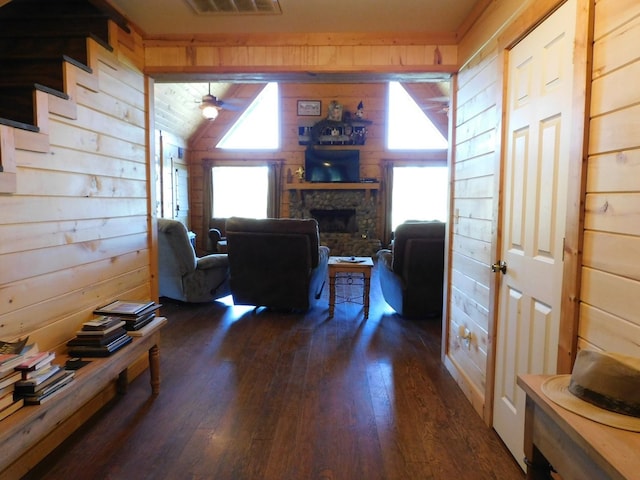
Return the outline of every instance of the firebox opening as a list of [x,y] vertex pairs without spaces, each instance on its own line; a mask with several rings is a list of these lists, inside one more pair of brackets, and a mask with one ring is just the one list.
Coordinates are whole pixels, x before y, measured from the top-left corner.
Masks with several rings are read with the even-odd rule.
[[355,209],[310,209],[310,215],[318,221],[320,232],[329,233],[354,233],[358,231]]

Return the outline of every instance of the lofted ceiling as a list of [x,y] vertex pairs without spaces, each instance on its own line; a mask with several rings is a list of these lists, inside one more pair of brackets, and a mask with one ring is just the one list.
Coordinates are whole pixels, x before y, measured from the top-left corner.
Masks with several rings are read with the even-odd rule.
[[[264,0],[107,0],[140,30],[145,38],[162,38],[214,34],[327,33],[415,33],[460,38],[491,0]],[[223,77],[218,75],[182,76],[171,76],[156,78],[155,94],[156,128],[163,130],[172,130],[184,138],[190,138],[203,122],[197,102],[210,90],[213,95],[234,105],[234,85],[269,81],[339,83],[384,82],[391,80],[407,82],[436,82],[433,89],[433,102],[423,98],[425,106],[442,103],[440,110],[447,108],[441,98],[449,96],[448,81],[440,74],[423,74],[383,75],[353,73],[349,74],[291,74],[290,78],[280,73],[278,78],[259,72]],[[260,10],[243,13],[236,10]]]
[[[255,91],[251,89],[247,92],[243,87],[246,83],[215,82],[211,83],[193,82],[178,82],[176,83],[156,83],[154,95],[155,111],[155,126],[158,130],[171,132],[185,139],[191,138],[204,121],[199,107],[202,96],[210,92],[225,103],[230,111],[221,113],[221,115],[236,114],[251,103]],[[447,80],[436,82],[403,82],[406,89],[445,136],[448,128],[448,112],[450,89],[450,84]]]

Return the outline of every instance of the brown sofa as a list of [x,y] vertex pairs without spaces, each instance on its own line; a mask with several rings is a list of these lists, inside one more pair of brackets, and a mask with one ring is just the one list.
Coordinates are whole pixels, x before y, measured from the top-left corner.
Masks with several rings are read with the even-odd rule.
[[409,222],[399,225],[396,229],[392,249],[384,249],[377,252],[380,285],[385,301],[400,315],[407,318],[421,318],[442,315],[443,292],[445,224],[437,221],[432,222]]
[[226,221],[227,250],[229,258],[231,292],[235,304],[261,306],[285,310],[307,310],[320,299],[327,276],[329,247],[319,245],[319,233],[317,221],[313,219],[254,219],[231,217]]

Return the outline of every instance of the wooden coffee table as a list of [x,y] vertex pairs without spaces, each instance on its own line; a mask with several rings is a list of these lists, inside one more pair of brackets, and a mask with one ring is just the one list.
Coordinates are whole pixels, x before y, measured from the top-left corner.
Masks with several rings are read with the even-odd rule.
[[364,318],[368,318],[369,310],[370,279],[374,260],[370,257],[330,256],[328,263],[330,295],[329,302],[329,317],[333,317],[335,308],[335,293],[336,281],[338,277],[345,277],[350,284],[354,275],[362,276],[363,280],[363,294]]

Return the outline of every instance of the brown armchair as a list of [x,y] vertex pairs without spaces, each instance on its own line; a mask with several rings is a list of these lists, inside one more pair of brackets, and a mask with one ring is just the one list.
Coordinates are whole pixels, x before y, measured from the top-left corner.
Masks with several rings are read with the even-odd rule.
[[264,306],[277,309],[298,310],[306,310],[320,299],[327,276],[329,252],[329,247],[319,245],[319,232],[317,220],[311,219],[252,219],[233,217],[226,221],[227,247],[229,260],[231,293],[235,304],[244,305]]
[[432,222],[409,222],[401,224],[396,229],[392,249],[384,249],[377,252],[380,285],[385,301],[400,315],[407,318],[417,318],[442,315],[443,292],[445,223],[436,221]]
[[226,222],[227,218],[211,218],[209,222],[208,240],[207,251],[214,253],[226,253],[223,246],[226,241]]

